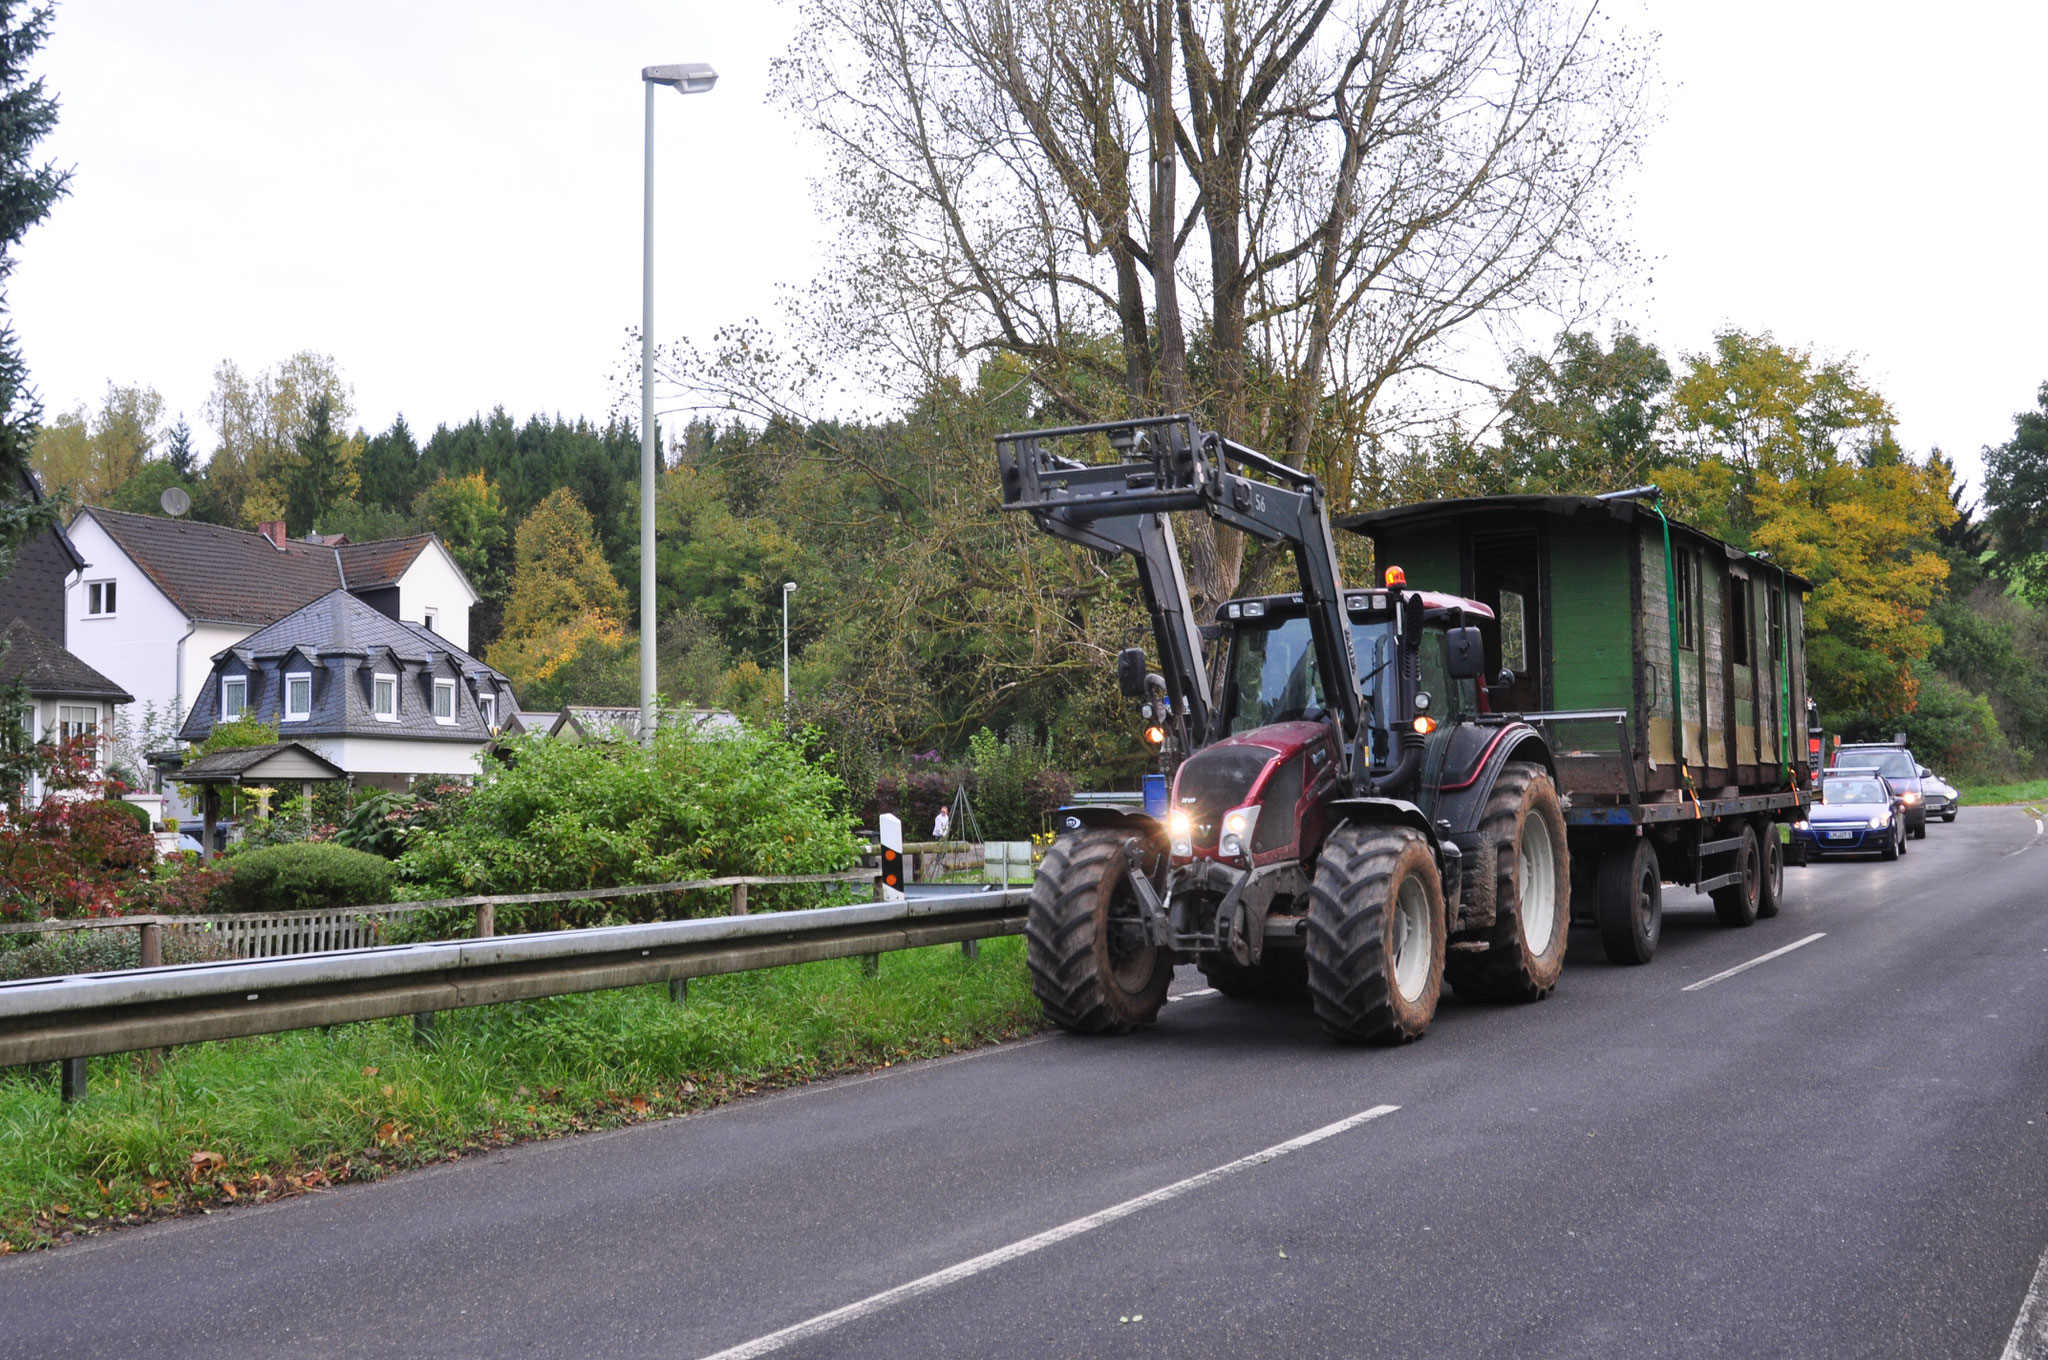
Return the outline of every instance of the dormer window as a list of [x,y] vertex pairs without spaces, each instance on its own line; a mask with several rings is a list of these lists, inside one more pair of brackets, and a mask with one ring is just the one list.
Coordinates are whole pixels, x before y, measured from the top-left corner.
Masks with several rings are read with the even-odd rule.
[[373,680],[373,711],[375,718],[381,721],[397,721],[398,680],[395,674],[376,674]]
[[286,675],[283,721],[305,721],[311,717],[312,677],[310,673],[295,673]]
[[117,583],[114,579],[86,583],[86,615],[93,618],[112,617],[116,615]]
[[433,712],[436,723],[446,725],[455,724],[456,684],[454,680],[436,680],[434,684],[433,699]]
[[246,677],[224,677],[221,682],[220,721],[229,722],[241,719],[247,712],[248,681]]

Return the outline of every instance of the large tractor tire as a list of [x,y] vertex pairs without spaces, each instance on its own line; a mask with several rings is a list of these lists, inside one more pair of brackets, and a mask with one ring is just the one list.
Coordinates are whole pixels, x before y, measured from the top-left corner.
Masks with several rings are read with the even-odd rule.
[[1552,780],[1542,766],[1512,761],[1502,769],[1482,815],[1479,832],[1500,850],[1501,880],[1496,902],[1496,921],[1486,937],[1487,949],[1481,952],[1458,951],[1446,961],[1446,977],[1461,998],[1525,1002],[1540,1000],[1556,986],[1562,970],[1569,930],[1570,870],[1562,808]]
[[1049,1019],[1062,1028],[1080,1034],[1123,1034],[1151,1023],[1163,1005],[1173,970],[1169,953],[1148,942],[1134,943],[1131,929],[1117,930],[1115,922],[1133,923],[1139,918],[1138,902],[1129,884],[1124,847],[1133,838],[1126,832],[1092,827],[1060,838],[1049,851],[1034,881],[1026,918],[1027,960],[1034,990]]
[[1757,910],[1758,919],[1776,918],[1781,908],[1784,888],[1785,855],[1778,824],[1760,819],[1756,825],[1763,856],[1763,868]]
[[1199,956],[1198,965],[1208,984],[1226,997],[1256,1001],[1299,1001],[1308,995],[1305,952],[1294,948],[1278,949],[1268,947],[1259,963],[1251,966],[1241,965],[1227,955],[1219,952],[1205,952]]
[[1346,825],[1331,831],[1318,857],[1311,890],[1305,947],[1310,997],[1325,1030],[1340,1042],[1398,1045],[1421,1037],[1433,1018],[1441,992],[1446,935],[1442,890],[1433,856],[1423,835],[1408,827]]
[[1601,855],[1597,893],[1597,913],[1604,953],[1610,962],[1622,965],[1644,965],[1653,958],[1661,936],[1661,872],[1655,851],[1647,837],[1611,843]]
[[1726,870],[1739,871],[1742,876],[1737,882],[1713,889],[1711,894],[1717,917],[1722,925],[1733,928],[1743,928],[1753,925],[1758,916],[1764,868],[1762,854],[1754,826],[1744,823],[1740,837],[1741,845],[1726,858]]

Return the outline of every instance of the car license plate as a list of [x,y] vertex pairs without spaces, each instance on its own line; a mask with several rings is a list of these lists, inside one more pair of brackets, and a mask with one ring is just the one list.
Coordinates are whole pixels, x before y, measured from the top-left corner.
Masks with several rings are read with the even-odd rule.
[[1831,840],[1844,840],[1851,839],[1855,833],[1848,831],[1831,831],[1826,833],[1827,838]]

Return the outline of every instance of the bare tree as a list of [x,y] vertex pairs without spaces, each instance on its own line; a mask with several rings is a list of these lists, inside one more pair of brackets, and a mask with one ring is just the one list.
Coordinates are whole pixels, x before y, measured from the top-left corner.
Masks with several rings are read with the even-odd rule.
[[[1621,260],[1612,196],[1644,133],[1645,45],[1602,28],[1589,0],[816,0],[779,75],[787,102],[830,143],[834,173],[826,186],[842,226],[833,268],[813,312],[818,332],[926,387],[999,354],[1015,356],[1048,406],[1080,419],[1198,407],[1214,427],[1318,470],[1340,504],[1359,494],[1358,454],[1403,379],[1450,370],[1473,323],[1533,306],[1558,308]],[[1235,592],[1244,568],[1240,543],[1203,520],[1189,526],[1191,586],[1207,602]]]

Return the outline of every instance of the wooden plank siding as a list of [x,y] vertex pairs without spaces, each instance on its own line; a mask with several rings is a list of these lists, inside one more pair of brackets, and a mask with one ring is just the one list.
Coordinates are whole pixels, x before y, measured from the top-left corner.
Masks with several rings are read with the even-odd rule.
[[1461,537],[1455,530],[1422,529],[1387,535],[1384,541],[1377,544],[1375,556],[1381,579],[1375,585],[1383,582],[1385,568],[1392,566],[1402,567],[1409,588],[1463,595],[1466,591]]
[[1556,523],[1549,537],[1548,599],[1542,612],[1549,625],[1547,672],[1551,687],[1546,706],[1555,709],[1626,709],[1634,706],[1628,527],[1612,521],[1592,522],[1583,517]]

